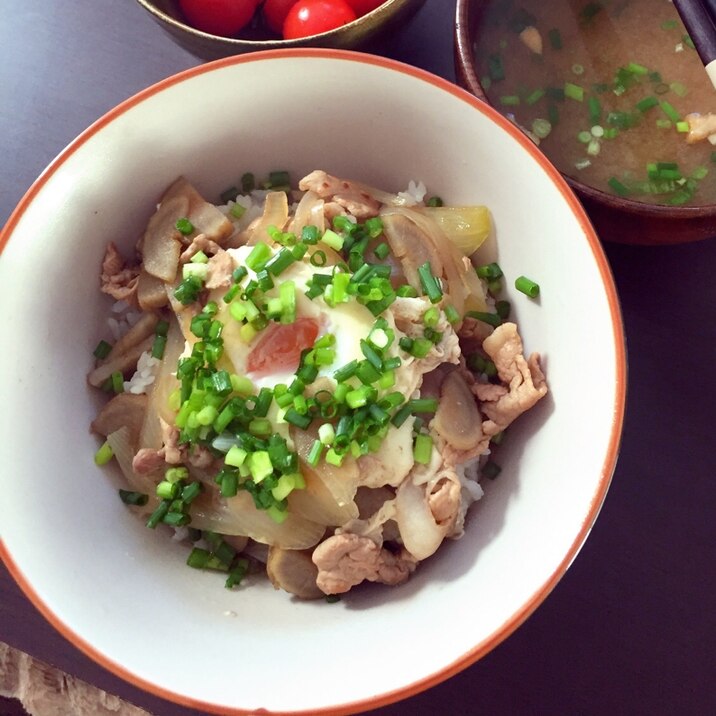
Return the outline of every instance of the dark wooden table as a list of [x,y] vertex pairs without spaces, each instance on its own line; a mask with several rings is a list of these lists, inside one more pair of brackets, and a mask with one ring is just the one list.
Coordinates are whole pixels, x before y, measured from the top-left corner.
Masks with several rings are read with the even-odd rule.
[[[716,238],[701,243],[659,248],[632,247],[605,243],[621,297],[629,349],[629,396],[621,454],[610,492],[593,532],[572,567],[548,599],[514,635],[471,668],[432,690],[374,712],[378,716],[414,716],[422,714],[563,714],[587,716],[606,714],[699,716],[716,713],[716,469],[714,430],[716,423]],[[200,61],[172,43],[133,0],[74,0],[70,2],[2,0],[0,59],[0,135],[2,166],[0,173],[0,223],[4,222],[21,196],[48,162],[75,136],[113,105],[152,83]],[[0,639],[161,716],[183,716],[199,713],[175,706],[136,689],[97,666],[53,630],[23,596],[4,568],[0,568]],[[454,10],[453,0],[430,0],[404,29],[373,50],[454,79],[452,33]]]

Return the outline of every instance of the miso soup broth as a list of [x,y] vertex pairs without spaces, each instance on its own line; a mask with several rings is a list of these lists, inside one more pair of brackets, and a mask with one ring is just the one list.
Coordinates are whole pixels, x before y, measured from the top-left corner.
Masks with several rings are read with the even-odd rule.
[[490,102],[540,141],[540,147],[562,173],[597,189],[638,201],[676,206],[716,204],[716,147],[707,139],[687,144],[690,113],[707,114],[716,110],[716,93],[671,0],[551,0],[488,0],[484,3],[475,43],[476,70]]

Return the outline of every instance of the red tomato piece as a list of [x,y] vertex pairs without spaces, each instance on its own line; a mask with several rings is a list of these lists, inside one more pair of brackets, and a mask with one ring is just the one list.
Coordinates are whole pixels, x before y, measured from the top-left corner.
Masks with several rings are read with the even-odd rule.
[[179,0],[179,5],[188,22],[195,28],[208,33],[227,37],[235,34],[249,23],[258,5],[258,0]]
[[263,8],[263,15],[267,26],[278,35],[282,34],[284,22],[289,11],[298,0],[265,0]]
[[357,16],[362,16],[384,4],[385,0],[345,0],[351,7],[353,9]]
[[356,14],[345,0],[298,0],[289,12],[284,23],[283,32],[284,39],[296,39],[318,34],[340,27],[356,19]]
[[319,322],[311,318],[299,318],[292,324],[282,324],[272,323],[264,330],[258,342],[248,356],[247,365],[248,372],[261,375],[280,372],[289,370],[293,372],[298,368],[302,351],[313,346],[319,331]]

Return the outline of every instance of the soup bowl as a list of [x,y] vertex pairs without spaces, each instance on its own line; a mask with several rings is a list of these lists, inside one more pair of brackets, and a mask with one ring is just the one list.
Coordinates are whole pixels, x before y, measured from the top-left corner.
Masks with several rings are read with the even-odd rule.
[[[627,196],[620,196],[578,178],[579,171],[562,174],[578,195],[603,240],[637,244],[669,244],[693,241],[710,237],[716,233],[716,202],[697,206],[671,206],[635,200]],[[482,100],[492,104],[506,116],[511,114],[511,107],[495,102],[495,97],[489,98],[486,89],[484,75],[477,70],[476,43],[479,37],[493,37],[494,29],[486,25],[486,11],[494,0],[458,0],[456,8],[455,47],[455,68],[459,83]],[[542,39],[545,55],[551,51],[546,32],[542,27]],[[579,125],[568,135],[573,142],[583,127]],[[644,42],[654,42],[654,36],[645,33]],[[578,74],[574,74],[569,78],[577,85],[580,81]],[[704,71],[700,82],[709,83]],[[583,71],[583,66],[576,64],[574,69]],[[639,57],[638,44],[633,57]],[[518,38],[516,32],[510,37]],[[550,152],[545,149],[549,159]]]
[[344,26],[318,34],[296,39],[282,39],[261,23],[261,8],[257,9],[252,23],[232,37],[226,37],[199,30],[189,24],[180,9],[178,0],[136,0],[177,44],[204,60],[211,60],[253,51],[306,46],[336,48],[358,48],[405,22],[423,4],[425,0],[387,0],[380,6]]
[[[511,633],[538,607],[568,568],[589,533],[605,497],[617,457],[625,404],[625,347],[615,287],[601,245],[573,192],[529,140],[503,117],[460,87],[423,71],[368,54],[308,48],[245,55],[199,66],[154,85],[111,110],[69,145],[30,188],[0,235],[0,300],[25,309],[6,313],[6,328],[15,348],[0,352],[6,404],[16,407],[0,412],[1,556],[20,586],[46,618],[76,646],[112,672],[157,695],[216,714],[272,713],[341,714],[373,708],[428,688],[473,663]],[[182,174],[205,196],[215,198],[247,169],[261,176],[280,167],[298,178],[316,167],[396,192],[418,178],[449,205],[487,204],[495,224],[483,258],[498,261],[507,277],[528,276],[542,286],[536,300],[504,286],[527,350],[540,352],[550,388],[547,397],[514,424],[500,451],[501,474],[484,485],[485,495],[468,514],[463,536],[423,562],[407,583],[398,587],[368,584],[335,603],[297,600],[257,576],[228,591],[221,575],[187,568],[187,546],[172,540],[167,530],[151,530],[116,497],[121,475],[112,465],[99,469],[93,458],[99,444],[88,428],[99,406],[86,381],[94,347],[105,332],[113,301],[99,293],[98,276],[107,241],[130,253],[167,185]]]

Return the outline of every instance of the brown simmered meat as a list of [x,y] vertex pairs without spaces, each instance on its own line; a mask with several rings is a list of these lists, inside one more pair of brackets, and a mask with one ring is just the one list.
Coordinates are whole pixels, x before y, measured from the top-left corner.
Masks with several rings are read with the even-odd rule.
[[205,286],[209,290],[217,288],[224,287],[228,288],[231,282],[234,265],[232,258],[226,251],[221,250],[211,257],[208,262],[208,271]]
[[381,547],[368,537],[347,533],[331,536],[315,548],[312,558],[318,569],[317,585],[326,594],[338,594],[347,592],[354,586],[366,580],[391,585],[396,585],[406,581],[416,566],[416,561],[403,550],[397,555]]
[[526,360],[523,354],[523,345],[514,323],[503,323],[483,343],[484,350],[494,362],[499,379],[507,387],[506,391],[495,400],[481,400],[481,410],[491,424],[483,424],[484,433],[492,435],[503,430],[520,415],[535,405],[547,392],[545,377],[540,366],[538,354],[533,354]]
[[100,279],[102,292],[107,294],[118,300],[122,300],[132,304],[136,304],[136,299],[138,280],[140,269],[135,265],[128,265],[114,244],[110,242],[107,246],[102,264],[102,269]]
[[179,443],[180,432],[176,427],[159,418],[161,428],[163,445],[160,449],[146,448],[140,449],[133,458],[132,467],[139,474],[148,474],[165,465],[179,465],[186,462],[197,468],[207,468],[213,465],[216,459],[212,452],[206,447],[199,445],[194,445],[191,450]]
[[364,189],[351,182],[337,178],[323,171],[317,170],[304,177],[299,184],[299,188],[303,191],[311,190],[324,199],[329,199],[342,206],[357,219],[361,221],[378,215],[381,204]]

